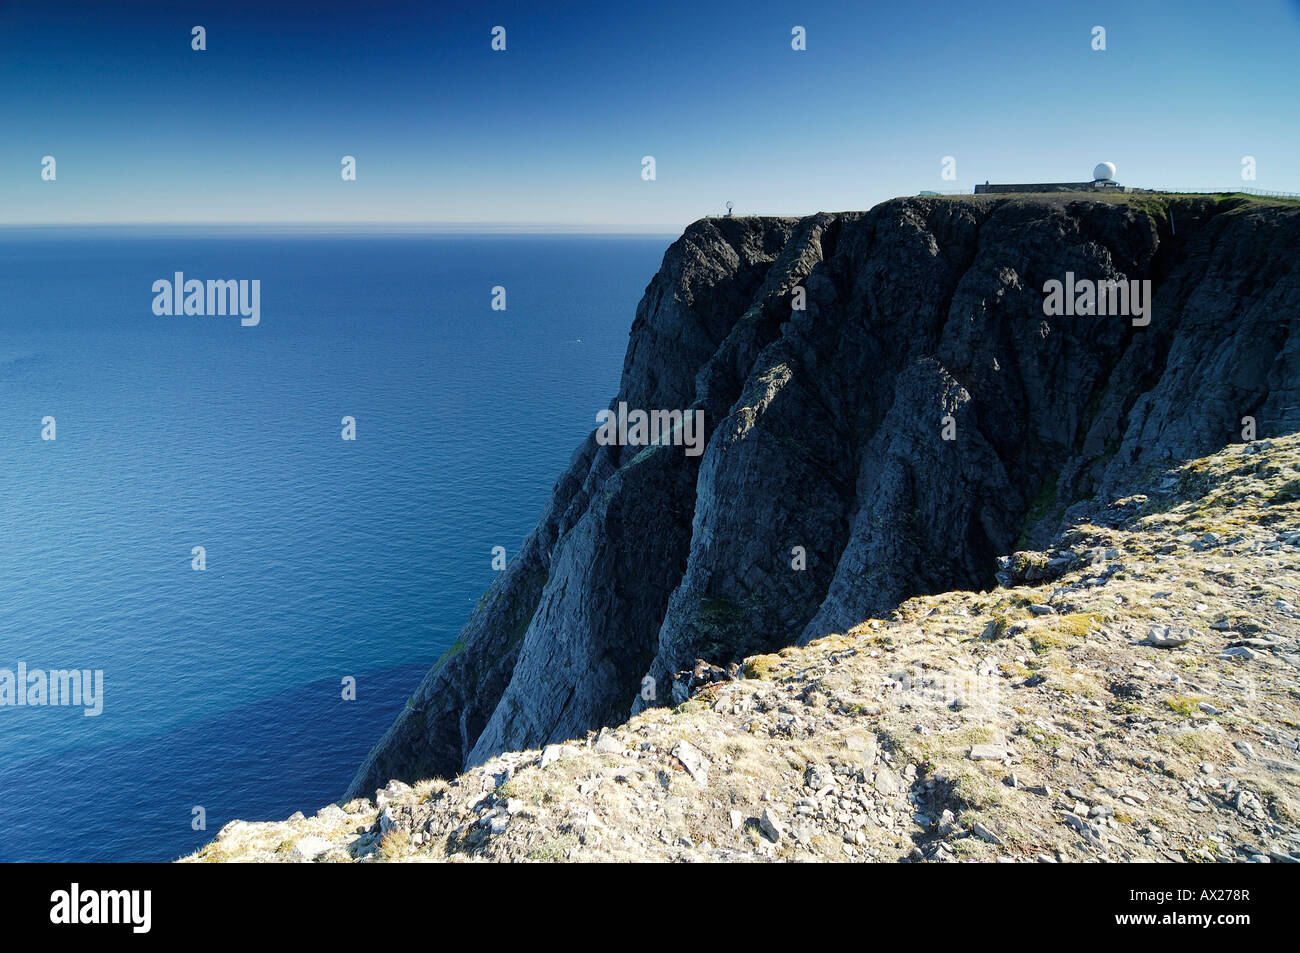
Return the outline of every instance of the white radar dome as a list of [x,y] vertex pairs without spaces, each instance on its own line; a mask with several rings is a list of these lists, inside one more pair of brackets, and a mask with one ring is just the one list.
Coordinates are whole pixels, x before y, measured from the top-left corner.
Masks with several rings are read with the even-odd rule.
[[1116,172],[1116,168],[1113,162],[1102,162],[1096,166],[1093,173],[1094,181],[1108,181],[1113,180]]

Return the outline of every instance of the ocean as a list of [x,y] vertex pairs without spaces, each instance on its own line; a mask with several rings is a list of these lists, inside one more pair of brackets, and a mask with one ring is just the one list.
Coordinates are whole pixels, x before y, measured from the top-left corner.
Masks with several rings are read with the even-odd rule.
[[[516,554],[555,481],[616,390],[635,306],[662,257],[670,236],[350,234],[298,230],[0,229],[0,669],[103,671],[102,714],[87,716],[83,706],[0,705],[0,860],[169,860],[198,848],[231,819],[278,819],[334,801],[434,660],[450,645],[492,577],[492,547]],[[238,315],[155,315],[153,284],[177,273],[199,280],[247,279],[260,282],[260,323],[244,327]],[[355,440],[343,440],[344,416],[355,419]],[[497,286],[505,288],[505,311],[491,308]],[[346,679],[355,679],[355,699],[344,699]]]

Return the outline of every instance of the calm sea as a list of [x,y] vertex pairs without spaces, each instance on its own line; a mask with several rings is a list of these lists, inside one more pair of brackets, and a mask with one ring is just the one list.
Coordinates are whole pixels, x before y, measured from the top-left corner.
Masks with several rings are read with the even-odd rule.
[[[491,548],[516,553],[570,455],[615,392],[635,306],[662,256],[668,237],[306,235],[132,230],[0,230],[0,667],[100,669],[104,674],[103,713],[89,718],[78,708],[0,707],[0,859],[167,860],[198,847],[230,819],[275,819],[338,798],[363,757],[458,630],[492,577]],[[179,271],[188,278],[261,280],[261,324],[243,328],[237,317],[154,316],[152,282]],[[506,311],[490,308],[494,285],[506,288]],[[356,419],[356,441],[341,439],[343,416]],[[356,701],[340,697],[347,677],[356,678]],[[206,551],[206,570],[191,568],[196,545]],[[55,440],[41,439],[45,417],[54,417]],[[206,812],[206,830],[193,830],[196,806]]]

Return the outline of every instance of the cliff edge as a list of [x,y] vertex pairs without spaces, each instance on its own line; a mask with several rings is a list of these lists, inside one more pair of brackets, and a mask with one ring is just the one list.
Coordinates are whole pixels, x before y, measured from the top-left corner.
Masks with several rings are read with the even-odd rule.
[[[1237,197],[1061,196],[898,198],[864,213],[820,214],[801,219],[717,218],[696,222],[671,246],[636,311],[619,392],[610,407],[703,410],[708,442],[701,457],[680,446],[600,446],[592,435],[577,449],[534,530],[357,774],[348,796],[367,795],[391,779],[449,778],[504,751],[536,748],[621,722],[649,705],[680,703],[704,680],[745,658],[847,630],[920,594],[991,587],[998,556],[1047,543],[1074,503],[1241,439],[1247,417],[1260,438],[1300,430],[1300,206]],[[1046,281],[1151,281],[1147,323],[1112,314],[1044,315]]]

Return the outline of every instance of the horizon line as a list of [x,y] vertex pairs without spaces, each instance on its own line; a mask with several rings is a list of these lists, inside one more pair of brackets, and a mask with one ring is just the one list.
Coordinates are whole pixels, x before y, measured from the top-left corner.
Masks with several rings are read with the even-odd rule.
[[272,221],[116,221],[112,222],[92,221],[88,222],[0,222],[0,230],[92,229],[243,230],[270,230],[341,233],[388,232],[436,234],[552,234],[653,235],[680,234],[689,223],[626,223],[518,222],[478,222]]

